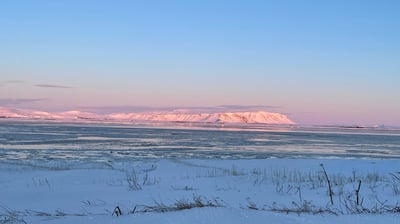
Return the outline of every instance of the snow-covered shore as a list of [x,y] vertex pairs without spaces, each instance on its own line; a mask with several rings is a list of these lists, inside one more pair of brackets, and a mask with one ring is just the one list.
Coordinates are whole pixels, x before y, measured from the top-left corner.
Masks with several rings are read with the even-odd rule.
[[[193,159],[171,160],[161,159],[126,162],[116,162],[100,164],[88,164],[84,167],[59,165],[55,162],[50,166],[44,167],[39,164],[27,165],[21,161],[7,162],[3,161],[0,165],[0,223],[186,223],[346,223],[398,223],[400,214],[397,210],[400,197],[400,185],[398,160],[306,159],[266,159],[244,160],[201,160]],[[328,186],[323,170],[325,169],[331,182],[333,193],[333,206],[330,201]],[[356,194],[360,181],[359,205],[351,204],[356,202]],[[119,216],[112,215],[117,205],[123,213]]]

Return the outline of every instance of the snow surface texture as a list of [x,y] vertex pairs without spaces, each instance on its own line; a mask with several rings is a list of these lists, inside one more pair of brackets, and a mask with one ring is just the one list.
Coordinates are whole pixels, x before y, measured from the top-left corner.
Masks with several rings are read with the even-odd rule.
[[200,123],[247,123],[270,124],[294,124],[294,122],[285,115],[281,114],[262,111],[240,112],[226,112],[204,113],[196,113],[189,111],[183,111],[179,110],[163,112],[130,113],[115,113],[106,115],[77,111],[70,111],[57,113],[53,113],[41,111],[21,110],[17,109],[3,108],[0,107],[0,118],[11,118],[43,120],[51,120],[70,121],[77,120],[81,121],[86,120],[98,121],[131,122],[177,122]]
[[[102,164],[87,164],[83,167],[73,164],[58,166],[57,162],[45,168],[39,164],[25,165],[23,161],[5,162],[0,163],[0,223],[73,223],[77,224],[90,223],[145,223],[149,224],[158,223],[205,223],[209,224],[218,223],[240,224],[245,223],[279,223],[283,224],[302,223],[340,223],[344,224],[399,223],[399,211],[393,209],[398,208],[400,182],[398,173],[399,169],[397,160],[363,160],[277,159],[249,160],[165,160],[164,159],[127,162],[109,162]],[[331,182],[333,194],[333,204],[331,204],[328,188],[323,169],[325,169]],[[356,206],[357,194],[360,202]]]

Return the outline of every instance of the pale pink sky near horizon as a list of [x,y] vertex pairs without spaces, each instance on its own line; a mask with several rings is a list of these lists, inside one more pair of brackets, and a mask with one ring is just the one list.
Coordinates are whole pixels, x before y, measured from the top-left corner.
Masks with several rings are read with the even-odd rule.
[[[210,110],[220,105],[237,105],[243,107],[227,107],[226,111],[249,110],[261,110],[286,114],[297,123],[302,124],[337,124],[360,125],[400,125],[400,122],[393,122],[393,117],[398,117],[396,112],[392,114],[387,108],[378,106],[371,108],[369,104],[360,101],[354,102],[345,99],[334,102],[334,100],[326,101],[316,104],[317,96],[314,99],[310,98],[301,102],[293,102],[288,99],[284,99],[280,97],[266,97],[255,94],[252,96],[244,96],[238,93],[242,98],[235,96],[224,101],[224,96],[214,96],[210,101],[207,95],[199,91],[197,95],[189,92],[181,97],[178,95],[174,96],[174,92],[161,94],[156,90],[139,94],[120,91],[113,92],[105,87],[101,89],[94,89],[88,92],[80,87],[70,86],[58,84],[38,84],[31,82],[19,80],[21,81],[4,81],[0,88],[0,106],[15,108],[33,109],[47,111],[56,111],[77,110],[96,112],[100,113],[104,110],[114,112],[131,112],[136,108],[149,107],[148,110],[154,109],[155,110],[175,108],[180,108],[203,107]],[[383,117],[376,116],[376,114],[383,114]],[[272,102],[267,105],[267,101]],[[252,100],[247,102],[248,98]],[[241,104],[237,102],[245,102]],[[355,108],[353,104],[357,104]]]

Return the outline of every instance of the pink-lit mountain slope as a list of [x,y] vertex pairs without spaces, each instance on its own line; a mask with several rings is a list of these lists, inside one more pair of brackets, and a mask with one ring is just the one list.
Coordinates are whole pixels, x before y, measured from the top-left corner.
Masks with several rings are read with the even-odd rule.
[[287,116],[277,113],[273,113],[261,111],[257,111],[253,112],[235,112],[213,113],[192,113],[188,112],[180,113],[173,112],[149,113],[116,113],[107,116],[114,120],[137,120],[146,121],[169,122],[188,122],[211,123],[252,123],[275,124],[295,124]]
[[0,118],[18,118],[27,119],[50,120],[68,120],[91,119],[102,119],[104,116],[97,115],[97,114],[78,111],[54,112],[37,111],[31,110],[15,109],[9,108],[0,107]]
[[4,108],[0,107],[0,118],[16,118],[23,119],[71,121],[88,120],[102,121],[127,122],[173,122],[218,123],[248,123],[271,124],[294,124],[294,122],[285,115],[281,114],[262,111],[240,112],[229,112],[207,113],[195,113],[187,110],[185,111],[159,112],[131,113],[116,113],[105,115],[100,115],[93,113],[78,111],[54,112],[50,112],[27,110]]

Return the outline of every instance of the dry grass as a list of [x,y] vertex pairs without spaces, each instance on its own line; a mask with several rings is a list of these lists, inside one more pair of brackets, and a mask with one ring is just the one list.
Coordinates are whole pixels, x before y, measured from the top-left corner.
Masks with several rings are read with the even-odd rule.
[[142,208],[136,211],[138,212],[146,213],[149,212],[156,212],[158,213],[171,212],[184,210],[196,208],[211,207],[224,207],[222,202],[221,201],[217,199],[211,200],[206,199],[205,197],[197,196],[194,195],[191,201],[184,199],[177,200],[174,204],[170,205],[167,205],[161,202],[157,202],[156,200],[154,205],[151,205],[137,206]]

